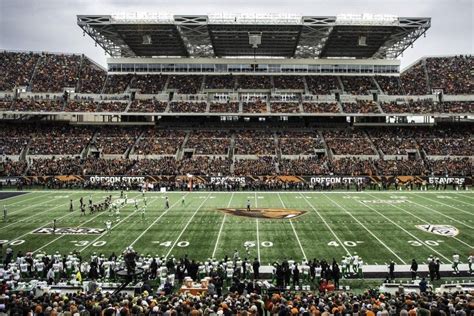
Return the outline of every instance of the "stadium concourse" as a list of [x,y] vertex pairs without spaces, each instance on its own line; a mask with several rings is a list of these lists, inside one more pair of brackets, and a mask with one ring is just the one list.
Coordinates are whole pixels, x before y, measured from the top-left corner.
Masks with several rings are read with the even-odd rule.
[[[473,166],[474,58],[468,55],[423,57],[401,72],[398,57],[432,26],[430,18],[357,15],[285,17],[180,15],[129,20],[113,15],[78,15],[76,24],[108,55],[107,70],[83,54],[0,51],[0,208],[3,216],[0,225],[0,316],[7,315],[343,315],[473,315],[474,229],[472,183]],[[360,281],[366,290],[364,278],[378,280],[380,287],[357,294],[349,288]]]

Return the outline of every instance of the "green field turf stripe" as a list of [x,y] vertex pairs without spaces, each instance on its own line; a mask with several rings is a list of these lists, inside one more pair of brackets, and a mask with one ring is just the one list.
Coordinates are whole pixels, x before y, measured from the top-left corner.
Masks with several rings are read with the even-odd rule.
[[[431,224],[424,219],[418,216],[413,213],[406,210],[400,206],[393,204],[391,206],[396,208],[408,214],[426,224]],[[456,237],[450,237],[453,239],[471,248],[473,248],[472,246],[460,239]],[[373,195],[368,194],[371,196]],[[373,196],[374,198],[376,197],[374,196]]]
[[474,214],[472,212],[468,212],[464,210],[459,208],[442,202],[432,199],[423,196],[419,196],[422,198],[439,204],[444,205],[453,209],[455,209],[459,211],[467,214],[473,216]]
[[[220,227],[215,245],[211,258],[215,258],[215,255],[217,250],[221,235],[224,225],[226,218],[227,213],[225,213]],[[232,192],[231,196],[227,205],[227,208],[229,208],[231,204],[232,200],[234,196],[234,192]]]
[[434,249],[430,246],[425,243],[420,239],[419,238],[408,231],[403,227],[398,224],[374,208],[369,205],[368,205],[362,201],[357,201],[360,203],[371,210],[384,218],[400,229],[413,238],[432,251],[436,253],[441,257],[442,257],[447,260],[448,263],[452,263],[450,259],[445,256],[441,253]]
[[[25,222],[25,220],[32,218],[44,213],[58,208],[68,204],[69,202],[70,201],[63,203],[58,205],[54,207],[34,214],[25,218],[23,218],[20,220],[16,222],[11,223],[2,227],[0,227],[2,229],[4,229],[13,225],[15,225],[22,222]],[[32,207],[34,206],[43,205],[41,204],[48,202],[47,201],[34,205],[32,205]]]
[[[24,211],[33,207],[36,207],[43,204],[50,202],[50,200],[46,199],[46,200],[37,204],[34,204],[34,203],[25,207],[19,208],[14,208],[16,209],[10,212],[9,210],[7,216],[10,215],[22,213]],[[48,193],[50,194],[41,195],[37,195],[34,197],[27,199],[14,203],[14,204],[18,203],[27,201],[33,199],[39,198],[43,198],[47,195],[51,195],[54,193]],[[12,204],[7,204],[7,208],[8,210],[9,206],[14,205]]]
[[[474,204],[471,202],[467,202],[461,199],[457,199],[454,201],[459,202],[460,202],[471,207],[471,208],[474,207]],[[457,194],[456,195],[462,198],[463,198],[466,196]]]
[[[67,235],[60,235],[60,236],[45,244],[39,248],[32,252],[33,254],[43,249],[53,243],[60,239],[61,239]],[[92,218],[84,222],[77,226],[75,227],[80,227],[92,221],[98,217],[106,213],[107,212],[103,211],[101,212],[100,212]]]
[[465,193],[463,193],[455,192],[456,195],[461,195],[459,196],[465,197],[469,199],[473,199],[474,201],[474,197],[470,196],[472,193],[463,192]]
[[[129,247],[133,247],[139,239],[148,232],[150,228],[154,225],[165,215],[172,209],[182,201],[178,199],[178,200],[167,209],[158,216],[142,233],[129,245]],[[186,193],[185,198],[187,195]]]
[[[11,240],[12,241],[14,241],[23,237],[27,235],[32,234],[35,230],[43,228],[47,226],[51,221],[48,217],[48,222],[44,225],[38,228],[37,228]],[[35,214],[35,215],[26,218],[32,218],[30,217],[36,216],[43,213],[56,209],[68,204],[69,202],[68,200],[68,202],[60,204],[57,206]],[[68,213],[56,219],[59,220],[72,215],[74,213],[72,212],[68,212]],[[17,224],[16,223],[12,223],[12,224],[2,227],[2,229],[13,224]],[[100,193],[94,193],[97,194],[102,194]]]
[[321,215],[317,209],[316,209],[312,203],[310,203],[304,194],[300,193],[299,193],[303,198],[305,201],[317,215],[318,215],[325,225],[336,239],[346,252],[348,255],[352,255],[350,253],[344,244],[339,238]]
[[[108,233],[108,231],[104,231],[104,232],[92,241],[79,250],[79,252],[81,252],[88,248],[91,245],[100,239]],[[138,212],[138,209],[135,209],[135,210],[117,223],[113,226],[112,226],[111,230],[112,230],[118,226],[131,216]],[[139,196],[139,194],[136,194],[135,197]],[[150,204],[151,206],[151,203]]]
[[256,230],[257,246],[257,253],[258,261],[261,261],[260,244],[259,227],[259,222],[257,218],[256,220]]
[[474,227],[471,226],[463,222],[445,214],[434,209],[430,207],[428,207],[422,204],[412,201],[406,201],[408,202],[422,207],[436,213],[441,215],[451,220],[461,224],[471,229],[474,229]]
[[[292,220],[290,219],[289,221],[295,236],[298,243],[301,251],[303,255],[305,262],[307,259],[307,257],[303,248],[300,240],[294,227]],[[277,194],[280,201],[284,209],[285,208],[286,210],[286,206],[281,197],[280,193],[278,192]]]
[[165,259],[167,259],[170,254],[186,230],[186,229],[192,221],[195,216],[197,213],[209,198],[211,194],[211,191],[204,200],[199,206],[193,214],[181,232],[178,237],[175,241],[172,246],[169,250],[167,254],[165,255]]
[[362,223],[355,217],[353,215],[351,212],[347,211],[347,209],[341,206],[341,205],[330,198],[324,193],[323,194],[324,196],[346,213],[350,216],[363,228],[371,235],[384,247],[396,257],[402,264],[406,264],[406,262],[396,253],[381,240],[371,231]]
[[[31,192],[28,193],[14,196],[5,199],[1,199],[0,202],[1,204],[5,204],[4,201],[7,201],[11,199],[18,198],[21,200],[11,203],[5,205],[7,206],[11,206],[16,204],[23,203],[26,201],[38,198],[43,196],[40,194],[35,194]],[[32,195],[33,195],[32,197],[25,199],[24,198],[24,197]],[[51,194],[53,193],[48,193]]]

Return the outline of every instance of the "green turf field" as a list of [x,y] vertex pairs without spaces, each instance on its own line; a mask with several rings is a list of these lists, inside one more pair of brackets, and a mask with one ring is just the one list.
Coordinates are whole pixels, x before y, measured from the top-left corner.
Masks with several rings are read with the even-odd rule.
[[[357,252],[367,264],[382,264],[392,259],[398,264],[409,263],[415,257],[422,264],[431,254],[441,259],[442,263],[450,263],[454,253],[459,251],[462,263],[474,249],[474,193],[457,191],[417,192],[313,192],[309,193],[287,192],[241,192],[235,193],[201,192],[185,193],[185,204],[180,203],[183,193],[146,193],[148,204],[144,221],[140,211],[136,210],[132,200],[137,199],[141,208],[143,201],[142,193],[128,192],[128,203],[120,211],[120,217],[105,211],[80,217],[79,199],[82,195],[87,206],[90,193],[96,203],[110,193],[95,191],[38,191],[0,200],[0,213],[3,217],[3,205],[7,205],[7,221],[0,222],[0,242],[11,244],[14,250],[51,253],[57,251],[65,253],[78,249],[85,257],[93,252],[109,254],[113,251],[120,254],[129,244],[140,253],[180,257],[188,254],[190,258],[201,260],[209,257],[222,258],[227,254],[231,257],[236,248],[243,257],[247,256],[244,244],[249,243],[249,258],[258,257],[264,265],[283,258],[302,259],[340,259],[344,254]],[[248,198],[252,208],[281,208],[303,211],[302,215],[289,219],[271,219],[244,217],[222,212],[219,208],[246,208]],[[57,219],[57,228],[94,228],[105,229],[106,220],[113,220],[112,231],[97,234],[83,235],[37,234],[32,232],[38,229],[52,227],[52,219]],[[450,225],[458,230],[458,235],[449,237],[418,229],[416,225]],[[165,210],[165,194],[170,198],[170,208]],[[74,200],[74,212],[69,212],[69,198]],[[113,200],[119,199],[120,192],[112,192]]]

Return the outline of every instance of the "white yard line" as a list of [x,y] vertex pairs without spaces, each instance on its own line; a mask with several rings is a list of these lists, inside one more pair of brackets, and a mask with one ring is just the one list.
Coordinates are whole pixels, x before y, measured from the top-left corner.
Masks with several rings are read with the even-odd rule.
[[[168,209],[160,214],[144,231],[129,245],[129,247],[133,247],[138,240],[144,235],[146,234],[148,230],[152,227],[165,215],[173,208],[179,203],[182,201],[179,198],[175,203],[171,205]],[[186,193],[185,198],[187,195]]]
[[[301,251],[303,255],[305,262],[307,259],[306,255],[299,238],[293,224],[292,220],[290,219],[289,221],[296,238],[297,241],[299,245]],[[280,193],[277,194],[281,203],[284,209],[286,206],[281,197]]]
[[454,194],[459,195],[463,197],[469,198],[470,199],[474,199],[474,197],[469,196],[469,193],[467,192],[454,192]]
[[[455,209],[463,213],[465,213],[474,217],[474,213],[466,211],[457,207],[441,202],[436,200],[421,196],[420,197],[422,198],[439,204],[444,205],[453,209]],[[452,200],[453,202],[456,200]]]
[[194,217],[201,208],[209,198],[211,193],[210,191],[208,195],[204,200],[199,206],[193,214],[177,238],[168,252],[165,257],[165,261],[166,260],[174,248],[176,244],[177,244],[181,237],[184,233],[189,225],[192,221]]
[[416,240],[429,249],[440,256],[447,260],[448,263],[452,263],[450,259],[446,257],[442,254],[430,246],[426,244],[420,239],[395,222],[389,218],[387,217],[382,213],[378,211],[369,205],[368,205],[362,201],[357,201],[360,203],[376,213],[389,221],[394,225]]
[[[8,211],[8,205],[7,208],[7,219],[10,215],[15,214],[22,213],[26,210],[31,208],[40,206],[46,203],[51,202],[50,200],[44,200],[46,201],[37,204],[33,204],[23,208],[12,211],[13,212]],[[17,221],[4,226],[0,228],[4,228],[8,227],[17,223],[20,223],[27,219],[34,217],[39,214],[41,214],[51,209],[49,209],[38,213],[34,213],[33,215],[23,218],[22,218]],[[69,202],[65,202],[67,203],[61,204],[59,206],[66,205]],[[51,208],[55,210],[58,206]],[[1,212],[3,212],[3,209],[0,209]]]
[[[90,242],[85,246],[78,251],[81,252],[88,248],[91,245],[100,239],[109,232],[106,230],[96,238]],[[127,219],[133,215],[137,212],[138,212],[138,209],[136,209],[124,218],[118,222],[113,226],[112,226],[110,230],[112,230],[118,226],[122,223]],[[154,203],[150,200],[150,204],[147,205],[150,206]],[[158,197],[157,197],[153,199],[158,199]],[[138,193],[137,196],[139,195]]]
[[437,211],[434,209],[421,204],[417,203],[413,201],[408,201],[408,202],[422,207],[427,209],[431,211],[439,214],[449,219],[467,227],[471,229],[474,229],[474,227],[471,226],[459,220],[453,218],[441,212]]
[[[454,200],[454,201],[463,203],[472,207],[474,206],[472,203],[463,201],[464,200],[456,199],[458,200]],[[460,197],[464,197],[463,195],[455,193],[457,194],[455,195],[459,195]]]
[[[224,213],[224,215],[221,226],[220,227],[219,231],[215,245],[211,258],[215,258],[215,256],[218,246],[220,238],[224,225],[226,218],[227,213]],[[234,191],[231,195],[231,196],[227,205],[227,208],[229,208],[234,195]]]
[[258,197],[257,199],[257,194],[255,191],[255,208],[259,207],[258,206],[258,201],[257,203]]
[[[46,212],[53,210],[68,204],[70,202],[66,202],[50,209],[40,212],[16,222],[10,224],[5,226],[1,227],[0,228],[3,229],[12,225],[17,224],[22,222],[26,219],[33,217]],[[43,228],[47,226],[50,222],[49,222],[44,225],[31,231],[24,234],[11,240],[10,242],[21,238],[25,236],[34,232],[35,230]],[[58,218],[55,218],[58,220],[64,218],[73,214],[75,212],[71,212],[67,211],[67,214],[64,215]]]
[[259,222],[257,218],[256,220],[256,227],[257,243],[257,254],[258,260],[260,263],[261,259],[260,250],[260,246],[259,229]]
[[292,220],[290,219],[289,221],[290,223],[296,238],[299,245],[299,246],[304,258],[304,261],[308,260],[307,259],[307,257],[305,253],[299,238],[293,224]]
[[36,195],[31,193],[33,192],[30,192],[26,193],[18,195],[3,199],[0,200],[0,204],[4,205],[5,203],[2,202],[7,201],[14,198],[18,198],[27,196],[30,194],[34,195],[33,196],[26,199],[22,199],[18,201],[8,204],[6,204],[7,208],[10,206],[21,203],[23,203],[30,200],[44,197],[47,195],[49,195],[54,194],[50,192],[50,193],[43,195]]
[[[428,222],[424,219],[416,215],[411,212],[410,212],[399,206],[394,204],[392,204],[392,206],[414,217],[421,221],[421,222],[427,224],[431,224]],[[471,248],[473,248],[473,247],[460,239],[456,237],[450,237],[452,238],[467,246]],[[376,197],[369,194],[369,196],[376,198]]]
[[321,219],[326,226],[346,252],[348,255],[352,255],[351,254],[348,250],[344,244],[335,233],[328,224],[325,220],[320,214],[317,210],[307,199],[301,192],[300,194],[304,199],[308,205],[312,208]]
[[350,216],[361,226],[371,235],[383,246],[395,256],[402,264],[406,264],[406,262],[399,256],[389,247],[375,235],[368,228],[349,212],[343,207],[338,204],[338,203],[331,199],[325,194],[322,194],[334,204],[344,211]]

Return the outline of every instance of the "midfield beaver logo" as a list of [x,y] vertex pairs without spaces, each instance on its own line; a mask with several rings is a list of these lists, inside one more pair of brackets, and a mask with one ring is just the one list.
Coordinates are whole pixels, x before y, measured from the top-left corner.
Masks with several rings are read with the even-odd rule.
[[257,218],[270,219],[290,219],[295,218],[302,215],[307,212],[303,211],[294,209],[274,208],[253,208],[249,211],[245,208],[219,208],[218,210],[225,212],[225,213],[237,216]]

